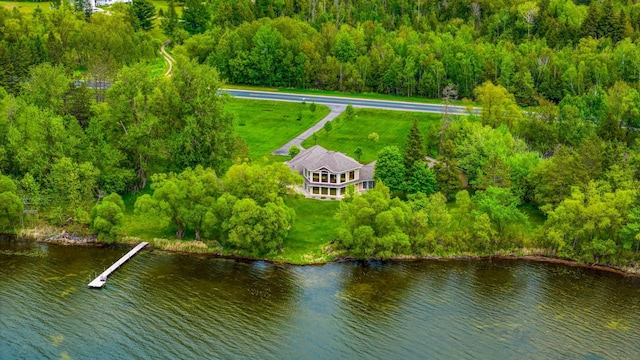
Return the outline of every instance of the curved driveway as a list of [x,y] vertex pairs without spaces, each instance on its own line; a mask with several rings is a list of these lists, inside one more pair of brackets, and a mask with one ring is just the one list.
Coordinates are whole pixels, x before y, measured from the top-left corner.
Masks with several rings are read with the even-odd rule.
[[[367,99],[313,95],[273,92],[227,89],[220,89],[235,97],[258,100],[284,101],[293,102],[315,102],[316,104],[331,105],[341,105],[345,106],[350,104],[354,107],[361,108],[374,108],[390,110],[416,112],[444,113],[446,106],[439,104],[431,104],[410,102]],[[468,115],[466,107],[450,105],[448,113],[456,115]],[[480,108],[474,108],[474,113],[479,114]]]

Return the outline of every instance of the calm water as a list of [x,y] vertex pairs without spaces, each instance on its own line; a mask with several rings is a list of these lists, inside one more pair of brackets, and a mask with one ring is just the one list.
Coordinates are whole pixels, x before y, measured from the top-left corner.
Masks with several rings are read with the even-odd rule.
[[391,263],[367,265],[348,263],[308,267],[275,266],[261,262],[248,263],[145,250],[110,277],[106,289],[90,290],[85,284],[129,249],[125,247],[107,249],[68,247],[0,240],[0,359],[48,359],[251,358],[295,359],[348,358],[408,359],[436,358],[453,359],[565,359],[640,359],[640,279],[556,265],[522,261],[464,261]]

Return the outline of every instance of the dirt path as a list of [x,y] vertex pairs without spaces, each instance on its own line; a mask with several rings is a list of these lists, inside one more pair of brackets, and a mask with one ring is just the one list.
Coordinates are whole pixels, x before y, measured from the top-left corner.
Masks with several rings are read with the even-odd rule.
[[170,77],[172,71],[174,60],[171,55],[169,55],[165,48],[170,42],[170,40],[167,40],[163,42],[161,49],[161,53],[164,58],[167,62],[169,66],[168,70],[166,71],[165,76]]
[[331,109],[330,113],[310,128],[287,143],[272,153],[274,155],[288,155],[291,147],[295,145],[302,149],[301,145],[303,141],[310,137],[317,131],[323,128],[324,124],[329,121],[333,120],[346,110],[346,105],[326,105]]

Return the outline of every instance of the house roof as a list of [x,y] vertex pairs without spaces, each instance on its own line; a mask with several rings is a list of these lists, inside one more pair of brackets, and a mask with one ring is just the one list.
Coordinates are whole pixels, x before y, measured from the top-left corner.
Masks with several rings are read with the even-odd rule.
[[360,170],[360,181],[373,181],[374,179],[374,169],[376,161],[370,163],[363,166]]
[[307,170],[314,171],[324,168],[334,173],[340,173],[356,169],[362,167],[360,163],[342,153],[327,150],[318,145],[316,145],[308,149],[303,150],[295,157],[286,163],[290,167],[296,171],[300,171],[306,168]]

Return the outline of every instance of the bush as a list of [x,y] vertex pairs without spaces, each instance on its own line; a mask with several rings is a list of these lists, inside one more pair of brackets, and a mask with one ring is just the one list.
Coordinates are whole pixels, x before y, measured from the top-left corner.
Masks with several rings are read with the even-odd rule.
[[332,123],[333,122],[329,121],[324,124],[324,131],[325,129],[326,133],[329,133],[333,128]]
[[379,137],[378,133],[373,132],[375,133],[370,133],[368,136],[368,140],[372,141],[373,142],[378,142],[379,138]]
[[290,155],[292,159],[299,154],[301,150],[299,150],[301,149],[297,146],[294,145],[289,148],[289,155]]
[[124,215],[125,206],[121,197],[117,193],[113,193],[102,199],[102,202],[94,207],[91,211],[91,221],[90,226],[98,234],[98,240],[106,242],[114,241],[119,234],[121,229],[121,225]]

